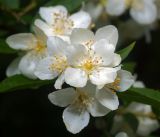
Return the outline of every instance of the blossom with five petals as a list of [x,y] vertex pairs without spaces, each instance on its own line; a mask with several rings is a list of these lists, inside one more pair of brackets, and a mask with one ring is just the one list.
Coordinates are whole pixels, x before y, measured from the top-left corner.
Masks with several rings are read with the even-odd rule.
[[105,84],[114,82],[115,79],[117,75],[117,71],[120,69],[119,65],[121,61],[121,56],[115,53],[114,53],[118,38],[118,32],[117,30],[114,26],[110,25],[101,28],[97,30],[96,34],[94,36],[93,32],[87,29],[74,29],[71,35],[70,39],[73,49],[69,51],[68,58],[69,66],[66,70],[64,74],[65,74],[65,82],[70,85],[76,87],[84,87],[86,84],[89,79],[93,85],[94,84],[98,86],[101,85],[105,85]]
[[89,27],[91,23],[91,19],[90,15],[86,12],[82,11],[82,10],[78,12],[73,14],[70,16],[68,16],[68,12],[66,8],[64,6],[60,5],[56,6],[50,7],[41,7],[39,13],[41,17],[44,20],[36,19],[35,21],[35,25],[44,31],[44,33],[48,36],[56,36],[60,37],[65,40],[67,41],[69,40],[69,36],[74,28],[87,28]]
[[17,58],[12,62],[7,70],[7,75],[10,76],[21,73],[27,77],[32,79],[36,79],[37,78],[34,74],[35,69],[40,60],[46,56],[47,56],[46,45],[46,37],[44,33],[36,27],[34,27],[34,30],[35,34],[29,33],[21,33],[12,35],[8,37],[6,41],[8,45],[12,48],[16,50],[20,50],[24,52],[24,55]]

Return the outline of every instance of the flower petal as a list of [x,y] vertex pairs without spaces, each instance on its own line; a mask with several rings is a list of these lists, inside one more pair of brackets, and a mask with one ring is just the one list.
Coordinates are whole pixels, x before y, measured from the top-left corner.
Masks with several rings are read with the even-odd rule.
[[114,53],[113,57],[113,61],[112,62],[109,66],[111,67],[115,67],[119,65],[120,65],[121,61],[122,60],[120,55],[115,53]]
[[92,44],[92,48],[97,56],[100,57],[102,57],[104,67],[105,66],[106,66],[112,63],[113,59],[114,51],[115,49],[114,45],[108,43],[107,41],[108,40],[102,39],[98,41],[93,45]]
[[63,72],[57,79],[55,82],[54,87],[57,89],[62,89],[62,86],[65,81],[64,74]]
[[128,136],[125,132],[121,132],[119,133],[114,137],[128,137]]
[[110,110],[102,105],[96,100],[94,101],[89,105],[88,110],[91,114],[93,117],[97,117],[104,116],[110,112]]
[[68,47],[69,47],[68,43],[64,41],[60,38],[56,37],[48,37],[47,44],[48,53],[52,56],[55,55],[65,55]]
[[12,61],[9,65],[6,71],[7,78],[8,77],[13,76],[17,74],[20,74],[21,73],[18,67],[19,65],[19,63],[21,59],[21,57],[18,57]]
[[154,22],[156,20],[157,16],[157,10],[156,6],[153,1],[141,0],[135,0],[132,5],[132,7],[130,11],[130,13],[133,19],[139,23],[142,24],[150,24]]
[[20,34],[15,34],[8,37],[6,41],[9,46],[10,47],[17,50],[29,50],[34,48],[37,44],[37,40],[33,34],[31,33],[18,33]]
[[51,27],[43,21],[39,19],[36,19],[34,23],[37,27],[41,29],[47,36],[54,36],[55,35],[53,30],[52,27]]
[[67,68],[65,72],[65,82],[70,85],[76,87],[84,87],[86,85],[87,81],[88,80],[87,75],[83,70],[74,68]]
[[24,56],[22,58],[19,64],[19,69],[23,75],[24,75],[29,78],[34,79],[36,79],[37,78],[34,73],[38,63],[39,63],[40,59],[38,56],[31,52],[29,53],[28,53]]
[[70,19],[74,22],[73,23],[74,26],[72,27],[77,28],[88,28],[91,23],[91,17],[90,16],[87,12],[83,11],[79,11],[79,12],[73,14],[68,18]]
[[76,108],[72,106],[70,106],[64,110],[63,115],[63,120],[68,131],[69,131],[74,134],[78,133],[84,128],[88,125],[90,117],[88,112],[86,111],[80,112],[82,111],[80,111]]
[[98,69],[94,70],[90,76],[89,77],[91,81],[91,83],[95,84],[96,85],[102,85],[114,82],[115,79],[117,75],[117,69],[115,68],[99,67]]
[[105,39],[111,44],[113,44],[116,48],[116,45],[118,41],[118,31],[116,27],[112,25],[108,25],[108,26],[103,27],[97,30],[95,36],[95,37],[97,41],[101,39]]
[[43,80],[48,80],[53,79],[58,76],[59,73],[56,71],[52,70],[51,65],[56,62],[56,59],[53,57],[47,57],[43,59],[38,63],[38,65],[37,66],[34,74],[40,79]]
[[119,91],[125,91],[131,87],[134,83],[134,78],[130,72],[123,70],[119,70],[118,72],[118,76],[120,79],[120,86],[119,84],[120,88]]
[[75,66],[79,66],[82,61],[82,59],[83,61],[85,57],[88,56],[88,52],[86,47],[82,45],[73,45],[72,48],[68,48],[71,49],[67,51],[68,55],[67,53],[67,58],[70,65]]
[[56,91],[53,92],[48,95],[48,98],[51,102],[52,103],[55,105],[62,107],[65,107],[73,102],[75,98],[76,94],[75,90],[72,88],[68,88],[64,89]]
[[84,44],[84,43],[89,41],[90,40],[94,40],[94,33],[91,31],[87,29],[77,28],[75,29],[73,29],[73,30],[70,37],[72,45],[73,44]]
[[113,92],[107,88],[104,88],[102,89],[98,91],[97,90],[96,97],[101,104],[111,110],[115,110],[118,109],[119,103],[118,97],[117,97],[116,93]]
[[48,23],[50,24],[54,24],[56,16],[55,17],[55,13],[57,15],[61,15],[63,18],[63,16],[67,16],[68,12],[67,14],[67,10],[64,6],[58,5],[59,6],[47,7],[41,7],[39,13],[42,18]]
[[106,6],[106,10],[109,15],[114,16],[121,16],[119,15],[123,14],[127,7],[126,2],[126,0],[108,0]]

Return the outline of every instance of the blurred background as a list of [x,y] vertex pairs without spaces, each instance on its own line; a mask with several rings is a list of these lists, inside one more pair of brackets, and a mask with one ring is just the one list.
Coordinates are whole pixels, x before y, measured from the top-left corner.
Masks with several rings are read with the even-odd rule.
[[[48,85],[50,86],[45,86],[38,89],[34,89],[18,90],[13,92],[1,93],[0,96],[0,137],[53,137],[57,136],[68,137],[97,137],[108,136],[102,129],[106,126],[108,131],[111,125],[112,113],[108,116],[104,118],[100,125],[100,128],[97,128],[97,124],[96,120],[101,121],[102,118],[92,119],[88,127],[80,133],[76,135],[72,135],[66,130],[62,120],[62,114],[63,108],[56,107],[50,103],[47,97],[50,92],[54,91],[53,85]],[[119,39],[119,44],[117,49],[121,49],[127,46],[134,41],[136,41],[136,45],[129,57],[124,61],[132,63],[136,66],[135,67],[133,73],[138,75],[137,79],[143,81],[147,87],[155,89],[160,89],[160,22],[157,20],[154,24],[150,25],[132,25],[127,23],[131,19],[127,10],[126,13],[120,16],[115,18],[111,18],[103,12],[94,22],[95,25],[92,30],[96,30],[99,26],[103,26],[107,24],[113,24],[117,26],[119,31],[120,38]],[[0,82],[6,78],[5,71],[10,62],[18,55],[14,52],[9,50],[5,47],[6,46],[5,39],[9,36],[16,33],[29,32],[34,20],[38,15],[38,11],[41,6],[62,4],[66,6],[70,13],[80,9],[91,10],[86,8],[87,3],[94,1],[90,0],[86,1],[80,0],[0,0],[0,46],[5,49],[6,48],[6,53],[0,51]],[[157,130],[153,133],[159,137],[160,137],[160,131]],[[98,1],[95,1],[95,5],[96,5]],[[105,118],[106,123],[103,122]],[[142,28],[141,32],[138,31]],[[135,21],[131,21],[132,23]]]

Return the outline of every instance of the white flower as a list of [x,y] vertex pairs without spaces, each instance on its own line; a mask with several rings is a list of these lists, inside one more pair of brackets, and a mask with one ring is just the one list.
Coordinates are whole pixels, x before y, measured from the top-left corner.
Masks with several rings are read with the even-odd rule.
[[48,56],[40,61],[35,71],[35,75],[40,79],[42,80],[53,79],[57,77],[58,75],[58,78],[55,83],[55,88],[60,89],[61,89],[61,87],[64,82],[64,72],[67,67],[68,67],[67,54],[69,50],[70,50],[72,46],[68,44],[68,43],[57,37],[49,37],[47,41],[47,44]]
[[[138,116],[137,117],[139,121],[139,125],[137,131],[137,133],[141,136],[148,136],[152,131],[156,130],[159,126],[159,124],[157,120],[155,119],[150,118],[149,115],[153,115],[151,114],[153,113],[150,105],[148,105],[140,103],[138,103],[134,102],[130,104],[127,109],[128,112],[135,113],[142,114],[142,115],[141,117],[140,115]],[[147,116],[142,116],[145,115]]]
[[[117,76],[114,82],[112,83],[106,84],[104,88],[107,90],[109,90],[121,92],[126,91],[128,89],[135,83],[134,78],[131,73],[125,70],[120,70],[117,72]],[[101,89],[101,87],[98,88]],[[103,84],[102,87],[104,86]]]
[[103,27],[97,30],[97,31],[94,37],[94,33],[89,30],[85,29],[74,29],[71,35],[70,40],[72,45],[74,45],[73,48],[68,55],[68,60],[70,67],[67,68],[65,72],[65,82],[70,85],[76,87],[84,87],[89,79],[93,84],[98,85],[103,85],[105,84],[114,82],[115,79],[117,75],[117,71],[120,69],[119,65],[121,61],[121,56],[115,53],[114,53],[118,38],[118,33],[117,29],[113,26],[109,26]]
[[124,11],[128,8],[131,10],[129,11],[132,18],[137,22],[141,24],[150,24],[154,22],[156,20],[157,16],[157,10],[156,6],[154,2],[154,0],[108,0],[107,2],[106,9],[108,14],[118,16],[124,13]]
[[10,47],[16,50],[20,50],[24,52],[25,52],[25,56],[24,54],[21,59],[18,59],[14,60],[14,61],[8,69],[7,71],[7,75],[10,76],[19,73],[17,74],[21,73],[26,76],[30,78],[35,79],[36,77],[34,74],[35,69],[38,63],[42,58],[46,56],[46,38],[44,34],[37,28],[34,28],[35,32],[35,35],[31,33],[21,33],[12,35],[8,37],[6,41]]
[[102,93],[102,96],[105,95],[105,98],[103,98],[103,101],[107,101],[105,105],[100,102],[99,98],[97,98],[96,86],[93,85],[89,83],[83,88],[75,88],[77,89],[70,88],[64,89],[50,93],[48,97],[51,102],[56,105],[62,107],[64,107],[69,106],[64,110],[63,115],[63,120],[66,126],[67,130],[75,134],[79,132],[88,125],[90,116],[89,117],[89,113],[94,117],[104,116],[105,115],[115,108],[118,108],[116,107],[117,105],[118,99],[115,95],[115,93],[111,92]]
[[85,5],[84,9],[85,8],[84,10],[88,12],[90,15],[93,21],[96,21],[102,13],[103,9],[103,8],[102,4],[97,3],[93,3],[93,1],[89,2]]
[[120,132],[114,137],[128,137],[128,135],[124,132]]
[[62,38],[67,41],[68,41],[68,37],[71,33],[74,27],[75,28],[88,28],[91,23],[91,19],[90,15],[86,12],[82,11],[80,11],[71,15],[72,16],[68,16],[68,12],[66,8],[64,6],[58,5],[59,6],[49,7],[41,7],[39,13],[41,17],[44,21],[43,21],[39,19],[35,20],[35,25],[42,29],[47,36],[57,36]]
[[7,78],[8,77],[13,76],[17,74],[21,74],[21,73],[18,66],[19,66],[19,63],[21,59],[21,57],[18,57],[14,59],[9,65],[6,71]]

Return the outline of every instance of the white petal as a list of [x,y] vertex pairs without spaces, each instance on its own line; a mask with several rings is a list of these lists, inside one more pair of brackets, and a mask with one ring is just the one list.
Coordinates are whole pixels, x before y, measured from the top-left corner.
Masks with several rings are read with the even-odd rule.
[[146,137],[144,136],[149,136],[149,134],[159,128],[159,125],[158,120],[145,117],[140,117],[138,118],[139,120],[139,125],[137,129],[137,131],[138,135],[142,136]]
[[75,28],[77,29],[73,29],[73,30],[70,37],[72,45],[73,44],[82,44],[89,41],[90,40],[94,40],[94,33],[91,31],[87,29],[77,28],[79,29]]
[[145,88],[145,84],[141,81],[135,81],[135,84],[134,82],[133,87],[140,88]]
[[47,39],[47,37],[44,33],[39,27],[35,26],[33,26],[33,30],[37,39],[38,39],[38,43],[39,41],[41,45],[46,45]]
[[128,136],[125,132],[121,132],[119,133],[114,137],[128,137]]
[[102,85],[114,82],[115,79],[117,75],[117,72],[116,68],[99,67],[98,69],[94,70],[90,76],[89,77],[92,83],[96,85]]
[[89,113],[86,111],[82,112],[78,110],[78,109],[71,106],[67,108],[66,108],[63,113],[63,120],[68,131],[69,131],[74,134],[78,133],[84,128],[88,125],[90,116],[89,117]]
[[126,2],[126,0],[108,0],[106,6],[106,10],[109,15],[116,16],[121,16],[119,15],[123,14],[127,7]]
[[115,48],[114,45],[108,43],[107,40],[103,39],[102,39],[98,41],[92,46],[92,48],[97,56],[100,57],[102,57],[104,67],[105,66],[106,66],[112,63],[113,59],[114,52]]
[[6,41],[9,46],[10,47],[17,50],[28,50],[32,49],[37,45],[37,41],[35,37],[32,33],[18,33],[20,34],[15,34],[8,37]]
[[144,0],[135,0],[132,5],[132,7],[130,11],[130,13],[134,20],[141,24],[150,24],[154,22],[156,20],[157,16],[157,9],[155,4],[153,4],[155,3],[150,1]]
[[63,72],[57,79],[55,82],[54,87],[57,89],[62,89],[62,86],[65,81],[64,74]]
[[54,36],[55,35],[53,30],[52,27],[47,24],[41,20],[40,19],[36,19],[34,23],[37,27],[41,29],[45,34],[45,35],[50,36]]
[[55,105],[62,107],[64,107],[70,104],[74,101],[76,94],[75,90],[72,88],[68,88],[64,89],[56,91],[53,92],[48,95],[48,98],[51,102],[52,103]]
[[71,19],[73,22],[74,26],[72,27],[77,28],[88,28],[91,23],[91,17],[90,16],[87,12],[81,11],[78,12],[73,14],[68,18]]
[[88,80],[87,75],[83,70],[75,68],[67,68],[65,72],[65,82],[70,85],[76,87],[84,87],[86,85],[87,81]]
[[18,57],[12,61],[9,65],[6,71],[6,72],[7,77],[14,76],[12,75],[20,74],[21,73],[18,67],[19,65],[19,63],[21,59],[21,57]]
[[70,50],[67,51],[68,54],[67,55],[68,63],[72,66],[79,66],[86,56],[88,56],[88,52],[86,47],[82,45],[73,45],[71,49],[70,47]]
[[113,59],[112,63],[108,66],[113,67],[120,65],[121,61],[122,60],[120,55],[115,53],[114,52]]
[[120,86],[119,84],[120,88],[119,91],[125,91],[131,87],[132,86],[134,82],[134,78],[130,72],[123,70],[119,70],[118,72],[118,76],[120,79]]
[[78,88],[79,90],[84,92],[84,90],[86,94],[87,93],[89,97],[90,97],[94,98],[96,93],[96,86],[91,83],[88,81],[85,87],[81,88]]
[[64,41],[60,38],[56,37],[48,37],[47,44],[48,53],[52,56],[55,55],[64,55],[66,52],[68,47],[69,47],[68,43]]
[[98,117],[103,116],[110,112],[110,110],[102,105],[96,100],[94,101],[89,105],[88,110],[91,114],[93,117]]
[[41,7],[39,13],[40,15],[46,22],[50,24],[54,24],[55,20],[56,16],[55,18],[55,14],[59,14],[63,16],[61,17],[66,16],[67,16],[67,10],[64,6],[58,5],[59,6],[47,7]]
[[51,65],[55,63],[56,61],[54,57],[49,57],[42,59],[38,64],[35,70],[35,73],[34,73],[39,79],[44,80],[48,80],[53,79],[58,76],[59,73],[58,72],[51,69]]
[[118,109],[119,103],[118,97],[117,97],[116,93],[115,93],[110,90],[106,88],[104,88],[98,91],[97,92],[96,97],[101,104],[111,110],[115,110]]
[[36,79],[37,78],[34,73],[38,63],[39,63],[40,59],[40,58],[35,55],[31,53],[28,53],[24,56],[23,56],[19,64],[19,69],[23,75],[24,75],[29,78],[34,79]]
[[114,44],[112,45],[116,46],[118,39],[118,31],[116,27],[112,25],[108,25],[108,26],[103,27],[97,30],[95,36],[96,40],[105,39],[111,44]]

